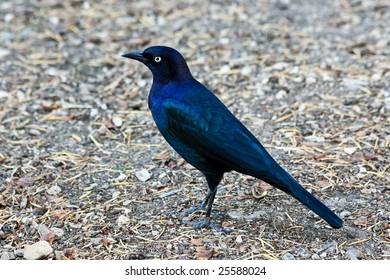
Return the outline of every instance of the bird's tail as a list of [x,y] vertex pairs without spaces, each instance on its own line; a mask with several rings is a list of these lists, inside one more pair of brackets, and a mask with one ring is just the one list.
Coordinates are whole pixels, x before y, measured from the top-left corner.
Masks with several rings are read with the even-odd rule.
[[292,189],[291,195],[307,207],[318,215],[323,219],[331,226],[334,228],[341,228],[343,225],[343,221],[331,210],[324,204],[313,195],[303,188],[299,183],[294,180],[295,185]]
[[343,225],[343,221],[331,210],[324,204],[313,195],[306,190],[286,171],[281,167],[279,166],[276,168],[278,171],[272,175],[278,175],[271,178],[266,178],[270,180],[264,180],[272,185],[291,195],[292,196],[327,222],[331,226],[334,228],[341,228]]

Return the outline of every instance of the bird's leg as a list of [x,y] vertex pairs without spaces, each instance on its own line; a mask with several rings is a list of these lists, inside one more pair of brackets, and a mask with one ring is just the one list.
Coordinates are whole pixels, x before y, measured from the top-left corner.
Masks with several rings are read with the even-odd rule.
[[198,211],[204,210],[209,201],[211,194],[210,190],[209,190],[207,195],[206,196],[202,201],[200,205],[191,207],[192,208],[183,211],[178,214],[185,216],[183,215],[188,215]]
[[205,175],[208,183],[209,189],[209,191],[206,197],[203,201],[200,206],[202,210],[203,209],[207,206],[206,213],[206,217],[195,222],[184,220],[182,221],[185,223],[192,226],[195,229],[197,229],[205,227],[210,227],[217,231],[222,232],[226,234],[229,232],[225,229],[210,222],[210,219],[212,207],[217,191],[217,187],[222,178],[222,173],[220,176],[210,175]]
[[198,210],[204,210],[207,204],[206,216],[205,218],[200,220],[196,222],[192,222],[184,220],[185,223],[190,225],[194,228],[196,229],[204,227],[209,225],[210,223],[210,219],[212,206],[216,193],[216,187],[213,191],[209,189],[208,193],[206,197],[199,206],[191,207],[193,208],[184,211],[181,213],[185,212],[188,213],[192,213]]

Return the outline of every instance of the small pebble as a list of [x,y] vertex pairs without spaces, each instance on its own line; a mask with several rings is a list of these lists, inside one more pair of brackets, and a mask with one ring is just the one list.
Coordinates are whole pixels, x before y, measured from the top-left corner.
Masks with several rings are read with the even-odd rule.
[[347,250],[346,254],[349,260],[358,260],[361,254],[362,253],[358,250],[353,248],[351,248]]
[[351,78],[346,78],[348,77],[345,78],[344,77],[342,81],[344,85],[345,86],[349,89],[356,89],[360,87],[358,86],[368,86],[369,83],[368,80],[357,79]]
[[138,79],[136,83],[137,83],[137,87],[138,86],[141,88],[145,87],[147,83],[148,82],[144,79]]
[[267,213],[265,211],[261,210],[257,211],[256,211],[244,217],[245,219],[249,220],[253,220],[260,219],[266,217],[267,217]]
[[306,83],[309,84],[315,84],[317,81],[316,77],[312,76],[307,76],[306,79]]
[[127,205],[131,204],[131,200],[126,200],[123,202],[123,206],[127,206]]
[[27,197],[23,197],[20,203],[20,208],[22,209],[26,208],[28,201]]
[[304,249],[300,249],[297,254],[298,257],[300,257],[300,259],[309,259],[311,256],[311,254]]
[[39,224],[38,227],[38,232],[40,236],[44,236],[50,233],[51,231],[47,226],[43,224]]
[[253,69],[249,66],[244,66],[241,70],[241,75],[245,76],[249,76],[251,74],[252,70]]
[[28,260],[37,260],[44,259],[48,256],[53,252],[53,249],[47,241],[39,241],[31,245],[26,245],[24,249],[24,258]]
[[34,136],[38,136],[42,134],[41,133],[39,130],[32,128],[29,130],[29,134]]
[[126,178],[127,177],[126,174],[122,173],[115,179],[115,180],[119,182],[123,182]]
[[63,237],[65,233],[63,229],[55,227],[52,227],[51,230],[55,235],[56,239],[59,239]]
[[227,214],[228,214],[230,218],[235,219],[244,219],[245,216],[244,213],[240,212],[241,211],[232,210],[230,211],[228,211]]
[[0,260],[10,260],[10,256],[8,252],[3,252],[0,257]]
[[128,224],[130,220],[127,216],[124,215],[120,215],[117,220],[117,224],[120,226]]
[[148,180],[151,176],[148,170],[146,169],[143,169],[139,170],[135,172],[135,176],[141,181],[144,182]]
[[114,116],[112,119],[112,123],[117,127],[121,127],[123,124],[123,122],[122,118],[121,118],[118,116]]
[[59,186],[55,185],[51,187],[46,191],[49,195],[59,195],[57,194],[61,193],[62,189]]
[[288,252],[282,256],[282,260],[295,260],[296,258],[290,253]]
[[19,101],[24,101],[26,97],[24,92],[20,90],[19,89],[16,93],[16,95]]
[[219,42],[224,45],[226,45],[230,43],[230,39],[226,37],[223,37],[219,39]]
[[4,20],[5,22],[9,22],[13,20],[14,18],[14,14],[10,13],[8,13],[4,15]]
[[114,191],[112,194],[112,198],[115,199],[121,194],[120,191]]
[[288,63],[284,62],[279,62],[274,64],[270,67],[272,70],[276,70],[278,71],[283,70],[289,67],[290,65]]
[[24,254],[24,249],[19,248],[19,249],[14,250],[14,252],[15,256],[20,257],[22,257]]
[[345,149],[344,147],[344,152],[350,155],[354,153],[357,149],[356,147],[346,147]]
[[[325,258],[327,254],[326,252],[332,253],[332,254],[336,253],[337,249],[337,243],[336,241],[332,241],[330,242],[329,242],[322,244],[320,249],[316,250],[316,252],[318,255],[319,253],[321,258]],[[322,254],[325,252],[325,255]]]
[[319,143],[321,143],[325,141],[325,138],[320,136],[310,135],[308,136],[307,137],[306,135],[305,140],[312,142]]
[[97,246],[101,244],[102,242],[102,238],[98,237],[99,238],[92,238],[92,240],[91,241],[94,246]]
[[282,99],[286,97],[287,93],[285,90],[281,90],[277,92],[275,96],[276,99]]
[[54,251],[55,259],[58,260],[66,260],[66,258],[63,252],[58,250],[56,250]]
[[[5,91],[0,90],[0,99],[3,98],[5,98],[9,96],[9,93]],[[1,58],[1,53],[0,56]]]
[[314,254],[310,257],[314,260],[320,260],[321,259],[319,255],[318,254]]
[[3,249],[13,249],[14,248],[12,244],[5,244],[1,247],[3,247]]
[[351,215],[351,212],[346,210],[345,210],[340,213],[340,217],[343,218],[347,217]]
[[90,113],[90,117],[92,118],[98,115],[99,112],[98,109],[94,108],[91,108]]

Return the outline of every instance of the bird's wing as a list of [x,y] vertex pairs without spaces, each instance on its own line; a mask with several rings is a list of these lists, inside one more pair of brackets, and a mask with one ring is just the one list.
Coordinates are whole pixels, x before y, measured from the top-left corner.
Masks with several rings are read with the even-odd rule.
[[223,104],[218,102],[206,107],[199,107],[183,102],[175,100],[164,101],[163,107],[168,120],[168,129],[170,134],[185,144],[197,150],[200,154],[214,162],[229,169],[240,171],[246,173],[251,170],[258,170],[262,166],[266,167],[266,161],[272,159],[255,137],[245,128]]

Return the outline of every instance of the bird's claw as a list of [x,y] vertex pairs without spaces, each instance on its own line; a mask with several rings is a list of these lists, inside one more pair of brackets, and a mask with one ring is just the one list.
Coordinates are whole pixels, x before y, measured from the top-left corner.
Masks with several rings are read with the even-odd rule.
[[[184,210],[180,212],[179,211],[179,215],[183,216],[187,216],[191,214],[195,213],[199,211],[200,212],[204,212],[206,211],[205,206],[201,204],[201,205],[190,207],[192,208]],[[212,214],[212,216],[218,216],[222,215],[222,213],[217,211],[213,211]]]
[[207,218],[201,219],[198,221],[193,221],[183,220],[184,223],[188,225],[192,226],[193,229],[197,229],[210,227],[211,228],[215,230],[224,234],[226,234],[230,233],[230,230],[223,228],[215,224],[210,222],[210,218],[209,218],[205,217]]
[[192,214],[198,211],[204,211],[205,209],[205,207],[201,205],[197,206],[194,206],[189,209],[181,211],[180,213],[179,211],[179,215],[184,216],[188,216],[186,215]]

